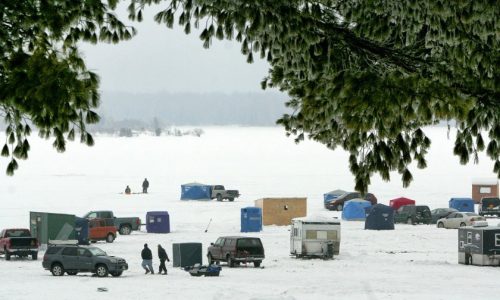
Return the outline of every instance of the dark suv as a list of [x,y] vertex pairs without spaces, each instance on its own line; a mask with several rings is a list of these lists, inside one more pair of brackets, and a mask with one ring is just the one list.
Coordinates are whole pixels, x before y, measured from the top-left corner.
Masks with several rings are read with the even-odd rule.
[[416,223],[431,224],[432,222],[432,217],[431,212],[428,206],[422,205],[406,205],[399,208],[396,212],[394,218],[394,222],[397,223],[418,224]]
[[334,199],[326,204],[325,207],[330,210],[333,210],[342,211],[345,202],[353,199],[360,198],[371,202],[372,206],[373,205],[377,204],[377,199],[374,195],[370,193],[366,193],[364,197],[361,197],[361,194],[358,192],[348,192]]
[[229,267],[233,267],[240,264],[241,262],[245,263],[252,262],[255,267],[259,267],[263,259],[265,258],[263,246],[259,238],[235,236],[229,236],[225,237],[220,237],[208,247],[207,254],[208,262],[209,264],[218,263],[221,261],[227,262]]
[[42,264],[44,268],[51,271],[54,276],[62,276],[65,272],[69,275],[75,275],[80,272],[89,272],[94,273],[99,277],[105,277],[109,274],[115,277],[121,276],[123,271],[128,269],[128,265],[124,259],[119,257],[109,256],[102,250],[96,247],[92,247],[71,245],[52,245],[54,246],[49,246],[43,258]]

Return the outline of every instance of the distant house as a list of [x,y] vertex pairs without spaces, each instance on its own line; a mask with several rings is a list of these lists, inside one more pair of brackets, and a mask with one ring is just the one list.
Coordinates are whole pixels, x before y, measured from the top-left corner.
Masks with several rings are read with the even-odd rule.
[[499,193],[498,180],[499,179],[493,178],[489,179],[474,179],[472,182],[472,199],[476,202],[474,203],[479,203],[482,197],[499,197]]

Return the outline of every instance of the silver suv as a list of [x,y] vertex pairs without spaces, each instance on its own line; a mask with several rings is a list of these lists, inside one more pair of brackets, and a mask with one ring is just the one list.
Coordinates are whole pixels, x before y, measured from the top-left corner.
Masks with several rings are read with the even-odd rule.
[[65,272],[69,275],[75,275],[80,272],[89,272],[94,273],[99,277],[105,277],[109,274],[115,277],[121,276],[123,271],[128,269],[128,265],[124,259],[119,257],[109,256],[102,250],[96,247],[92,247],[72,245],[52,245],[54,246],[49,246],[43,258],[42,264],[45,269],[51,271],[54,276],[62,276]]

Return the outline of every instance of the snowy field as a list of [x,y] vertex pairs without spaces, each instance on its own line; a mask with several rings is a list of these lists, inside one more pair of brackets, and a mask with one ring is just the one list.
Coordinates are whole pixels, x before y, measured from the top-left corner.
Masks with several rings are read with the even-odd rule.
[[[74,276],[54,277],[41,266],[41,253],[38,261],[14,258],[9,262],[0,257],[0,299],[210,299],[468,299],[500,299],[500,268],[467,266],[457,264],[457,231],[441,229],[431,225],[397,225],[394,231],[365,231],[363,222],[342,222],[342,239],[340,253],[334,260],[297,260],[289,256],[289,232],[287,226],[265,226],[261,233],[246,234],[262,238],[266,253],[262,270],[244,266],[231,269],[224,267],[219,277],[193,277],[168,263],[169,276],[145,275],[141,265],[140,252],[145,242],[153,248],[155,270],[160,263],[156,258],[156,245],[161,242],[172,259],[172,242],[202,242],[204,249],[219,236],[240,234],[240,208],[253,205],[256,198],[276,196],[306,196],[308,200],[308,215],[340,216],[337,212],[325,211],[321,194],[336,189],[353,190],[353,178],[348,169],[347,154],[339,150],[332,152],[319,144],[309,141],[296,145],[291,138],[286,138],[282,128],[206,127],[203,137],[143,136],[128,138],[97,136],[95,146],[90,148],[76,143],[70,143],[66,152],[60,155],[51,146],[52,141],[40,140],[35,134],[30,140],[32,147],[29,160],[20,162],[20,168],[14,177],[5,176],[6,159],[0,159],[0,227],[29,227],[29,211],[46,211],[81,215],[91,210],[113,210],[117,216],[140,216],[144,221],[147,210],[166,210],[170,213],[172,233],[163,235],[135,232],[129,236],[119,236],[112,245],[100,241],[97,245],[110,254],[126,258],[130,269],[120,278],[98,278],[85,274]],[[445,128],[431,128],[426,130],[433,143],[428,158],[428,168],[423,170],[413,169],[414,181],[408,189],[403,189],[399,176],[394,174],[391,182],[384,182],[378,177],[373,177],[370,191],[378,197],[380,203],[388,204],[389,199],[405,196],[434,208],[447,206],[451,196],[470,196],[472,178],[494,178],[491,161],[482,155],[478,165],[461,166],[452,152],[453,136],[448,141]],[[180,201],[180,184],[195,181],[208,184],[223,184],[230,189],[239,189],[242,196],[233,203]],[[150,182],[150,193],[146,195],[128,195],[121,194],[127,184],[137,193],[145,176]],[[97,292],[98,287],[107,287],[108,293]],[[500,223],[499,219],[489,219],[490,224]],[[205,228],[211,217],[212,222],[206,234]]]

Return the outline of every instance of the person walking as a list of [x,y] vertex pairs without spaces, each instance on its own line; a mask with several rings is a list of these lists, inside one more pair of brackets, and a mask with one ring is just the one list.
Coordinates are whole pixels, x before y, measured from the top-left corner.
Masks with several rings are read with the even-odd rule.
[[148,182],[147,178],[145,178],[142,184],[143,192],[143,193],[147,193],[147,190],[149,186],[149,182]]
[[164,248],[159,244],[158,245],[158,256],[160,260],[159,273],[157,274],[161,274],[163,269],[164,273],[164,275],[167,275],[167,270],[165,265],[165,261],[166,259],[169,263],[170,262],[169,258]]
[[125,190],[125,194],[131,194],[131,190],[129,186],[127,185]]
[[152,262],[152,253],[150,249],[149,249],[147,244],[148,243],[144,244],[144,248],[141,253],[142,262],[142,266],[145,270],[146,271],[145,274],[148,274],[150,271],[152,275],[154,272]]

